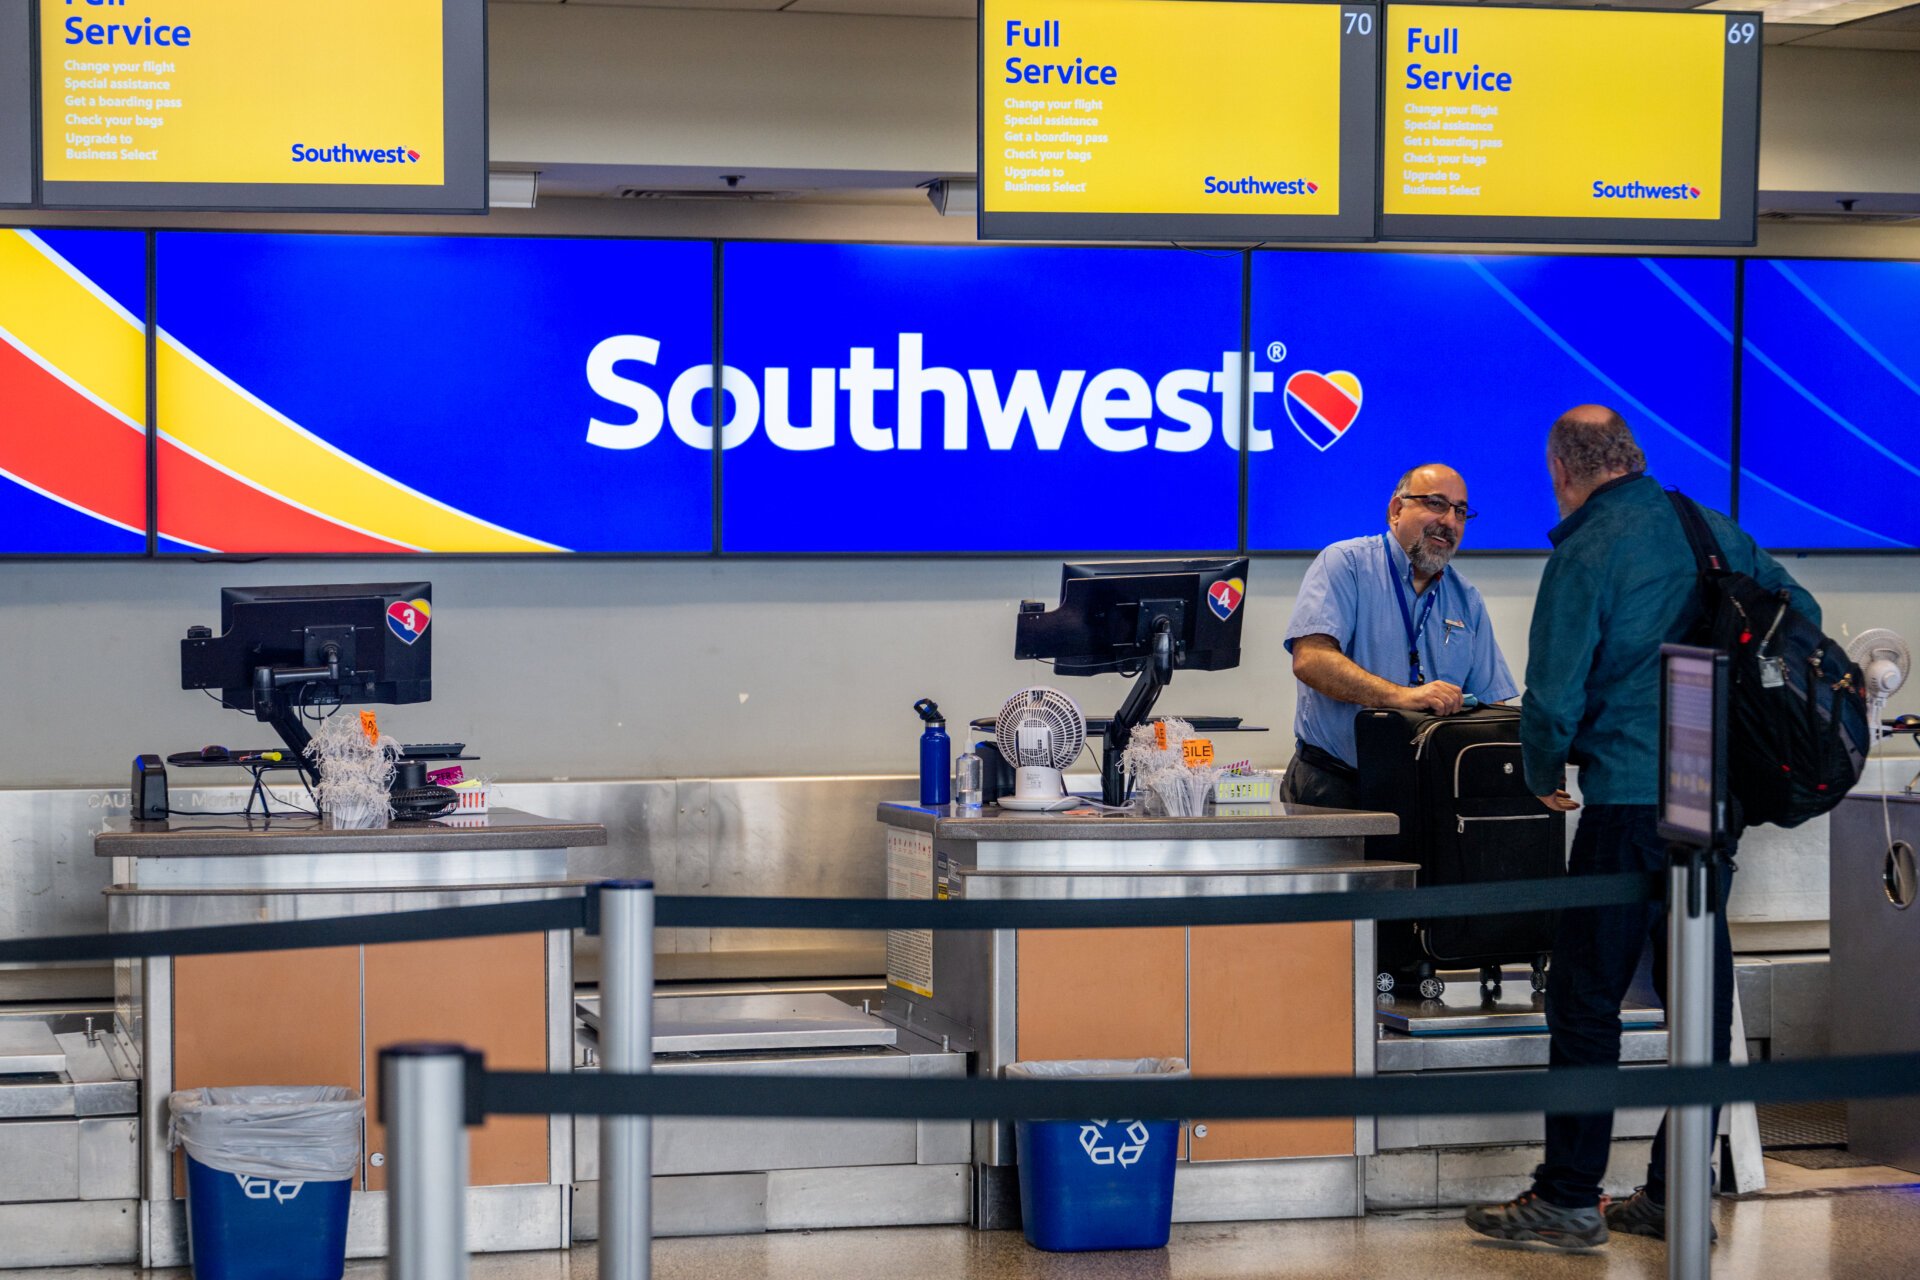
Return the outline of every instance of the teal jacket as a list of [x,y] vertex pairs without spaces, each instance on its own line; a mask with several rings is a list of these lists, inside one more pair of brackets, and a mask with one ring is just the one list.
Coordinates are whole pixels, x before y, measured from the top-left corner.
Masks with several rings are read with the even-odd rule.
[[[1579,766],[1581,797],[1590,804],[1653,804],[1658,802],[1659,650],[1662,643],[1682,641],[1699,617],[1696,563],[1662,485],[1643,472],[1608,482],[1549,534],[1555,549],[1546,564],[1532,617],[1521,726],[1526,782],[1537,796],[1564,787],[1566,764]],[[1783,568],[1730,519],[1711,509],[1705,513],[1730,569],[1748,574],[1768,589],[1790,591],[1795,608],[1818,625],[1820,608]]]

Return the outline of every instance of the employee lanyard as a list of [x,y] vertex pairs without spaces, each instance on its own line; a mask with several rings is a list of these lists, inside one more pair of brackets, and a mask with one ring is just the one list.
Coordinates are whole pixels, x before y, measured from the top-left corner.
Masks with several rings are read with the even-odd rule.
[[1403,585],[1395,570],[1388,534],[1382,534],[1386,570],[1393,585],[1408,645],[1409,685],[1417,686],[1425,682],[1418,642],[1439,595],[1439,584],[1437,579],[1425,594],[1416,619],[1410,610]]

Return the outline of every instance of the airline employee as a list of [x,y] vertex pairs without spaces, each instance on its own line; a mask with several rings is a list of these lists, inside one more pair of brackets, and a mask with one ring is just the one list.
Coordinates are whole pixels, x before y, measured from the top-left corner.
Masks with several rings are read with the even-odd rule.
[[1380,706],[1450,715],[1463,709],[1468,695],[1487,705],[1513,698],[1518,691],[1497,644],[1480,593],[1449,564],[1473,515],[1463,477],[1448,466],[1430,463],[1407,472],[1392,491],[1384,533],[1338,542],[1320,552],[1303,579],[1285,641],[1299,685],[1295,720],[1296,752],[1283,780],[1283,800],[1343,809],[1359,807],[1354,718],[1359,707]]

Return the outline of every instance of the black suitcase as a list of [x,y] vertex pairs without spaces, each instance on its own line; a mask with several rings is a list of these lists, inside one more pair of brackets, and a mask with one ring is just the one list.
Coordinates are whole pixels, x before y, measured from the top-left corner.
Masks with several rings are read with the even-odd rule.
[[[1355,717],[1361,807],[1395,813],[1401,819],[1400,835],[1368,837],[1367,858],[1418,863],[1421,886],[1556,877],[1565,875],[1565,816],[1546,809],[1527,787],[1521,762],[1518,709],[1484,706],[1450,717],[1385,709],[1363,709]],[[1532,967],[1534,990],[1543,990],[1554,925],[1552,911],[1379,923],[1377,985],[1382,993],[1416,988],[1424,998],[1439,998],[1445,987],[1436,970],[1479,969],[1484,994],[1499,993],[1501,965],[1525,963]]]

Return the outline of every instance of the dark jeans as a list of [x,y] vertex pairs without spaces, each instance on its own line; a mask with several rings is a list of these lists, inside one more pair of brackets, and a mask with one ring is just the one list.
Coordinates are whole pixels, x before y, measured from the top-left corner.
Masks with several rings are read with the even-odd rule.
[[[1614,1065],[1619,1061],[1622,1032],[1619,1012],[1647,944],[1653,947],[1655,988],[1666,997],[1668,956],[1667,913],[1664,902],[1562,911],[1560,915],[1546,994],[1551,1066]],[[1569,1209],[1596,1206],[1610,1155],[1613,1115],[1603,1113],[1547,1117],[1545,1161],[1534,1172],[1534,1190],[1542,1199]],[[1669,862],[1665,842],[1657,836],[1655,805],[1587,805],[1579,816],[1568,870],[1573,876],[1664,870]],[[1715,915],[1713,1056],[1718,1063],[1729,1060],[1733,993],[1732,958],[1724,909]],[[1664,1119],[1654,1142],[1646,1183],[1649,1196],[1665,1203],[1666,1126]],[[1720,902],[1724,905],[1731,880],[1731,868],[1722,871]]]
[[1281,786],[1280,797],[1284,802],[1342,809],[1358,809],[1358,775],[1330,754],[1297,742],[1295,755],[1288,766]]

